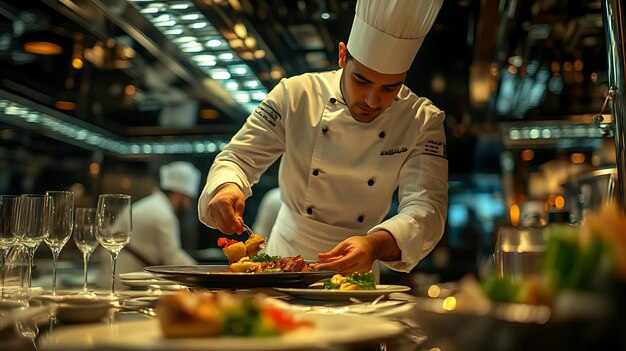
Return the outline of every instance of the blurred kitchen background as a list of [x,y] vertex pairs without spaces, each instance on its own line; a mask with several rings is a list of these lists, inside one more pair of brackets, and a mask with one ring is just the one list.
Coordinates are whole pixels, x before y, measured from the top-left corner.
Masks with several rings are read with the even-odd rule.
[[[213,159],[257,105],[281,78],[312,71],[337,69],[337,44],[348,39],[356,0],[4,0],[0,2],[0,194],[41,193],[47,190],[74,190],[77,206],[94,206],[99,193],[129,193],[135,201],[151,192],[159,166],[174,160],[188,160],[202,170],[204,179]],[[446,112],[447,146],[449,161],[449,213],[446,234],[435,250],[414,270],[444,280],[457,279],[469,272],[479,272],[490,264],[498,230],[502,226],[545,226],[550,210],[567,210],[571,222],[579,221],[583,212],[615,195],[616,156],[609,102],[602,111],[609,90],[606,36],[602,0],[446,0],[415,61],[405,84],[418,95],[427,97]],[[183,246],[202,262],[213,261],[218,233],[200,224],[192,210],[182,223]],[[252,224],[262,195],[277,184],[277,164],[273,165],[254,188],[254,194],[246,204],[245,221]],[[59,259],[81,266],[80,254],[71,239]],[[36,255],[44,263],[51,257],[50,250],[42,244]],[[605,120],[596,126],[592,118],[602,112]],[[388,279],[406,279],[387,271]]]

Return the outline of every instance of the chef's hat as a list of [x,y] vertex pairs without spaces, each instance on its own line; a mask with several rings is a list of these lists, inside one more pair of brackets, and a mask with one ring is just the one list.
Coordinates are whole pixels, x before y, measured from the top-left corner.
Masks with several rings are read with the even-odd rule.
[[357,0],[356,13],[347,46],[349,53],[359,62],[367,67],[384,74],[397,74],[407,72],[426,35],[431,28],[444,0]]
[[197,197],[201,174],[199,170],[189,162],[177,161],[161,166],[160,171],[160,185],[161,189],[171,191],[182,193],[193,198]]

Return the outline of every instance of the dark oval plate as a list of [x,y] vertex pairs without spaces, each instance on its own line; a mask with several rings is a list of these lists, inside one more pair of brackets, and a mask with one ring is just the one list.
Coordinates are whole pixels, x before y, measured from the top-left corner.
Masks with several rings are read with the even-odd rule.
[[327,270],[307,272],[278,272],[256,273],[241,273],[229,272],[229,265],[165,265],[161,266],[149,266],[144,268],[145,271],[152,273],[161,278],[177,282],[184,285],[214,288],[244,288],[267,287],[306,287],[320,280],[329,278],[341,272]]

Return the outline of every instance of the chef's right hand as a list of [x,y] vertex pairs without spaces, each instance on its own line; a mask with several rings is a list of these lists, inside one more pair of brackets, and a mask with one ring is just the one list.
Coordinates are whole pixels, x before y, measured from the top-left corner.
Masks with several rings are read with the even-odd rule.
[[216,227],[224,234],[242,233],[245,229],[242,227],[243,221],[242,217],[245,204],[245,195],[237,184],[233,183],[225,183],[216,190],[215,194],[208,204],[209,213]]

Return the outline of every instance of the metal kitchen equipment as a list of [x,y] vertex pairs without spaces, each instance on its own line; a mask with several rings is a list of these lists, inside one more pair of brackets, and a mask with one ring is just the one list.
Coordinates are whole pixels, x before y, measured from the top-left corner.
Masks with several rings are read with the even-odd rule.
[[587,211],[597,211],[604,205],[606,205],[615,200],[617,196],[616,192],[617,176],[617,168],[607,168],[593,171],[582,175],[571,182],[571,187],[576,189],[576,198],[574,210],[575,214],[574,219],[576,222],[581,221]]
[[616,151],[617,177],[617,186],[618,198],[621,204],[622,212],[626,211],[626,133],[624,129],[626,125],[626,48],[624,41],[626,36],[626,19],[624,15],[624,0],[603,0],[603,19],[605,31],[606,46],[608,50],[608,75],[610,90],[610,95],[606,95],[612,99],[612,108],[614,120],[614,135]]

